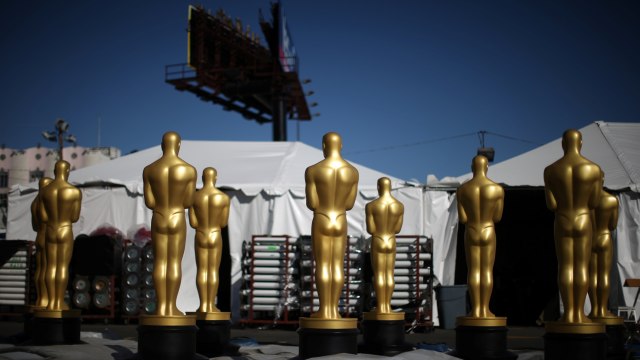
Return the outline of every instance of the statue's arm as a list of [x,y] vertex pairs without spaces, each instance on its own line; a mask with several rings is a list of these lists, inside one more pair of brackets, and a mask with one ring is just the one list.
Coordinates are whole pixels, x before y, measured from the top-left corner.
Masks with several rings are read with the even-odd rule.
[[546,204],[548,209],[554,211],[557,209],[557,205],[556,200],[550,188],[549,184],[550,184],[548,171],[546,168],[544,172],[545,194]]
[[456,192],[456,196],[458,213],[459,222],[463,224],[466,224],[467,220],[467,216],[463,206],[462,206],[460,194],[461,194],[460,190],[459,188]]
[[184,209],[189,208],[193,205],[194,201],[194,197],[196,189],[196,185],[197,173],[194,167],[189,165],[189,169],[191,173],[190,179],[187,184],[183,205]]
[[371,203],[370,203],[365,206],[365,208],[366,228],[367,232],[372,235],[376,232],[376,228],[374,220],[372,215],[372,211],[371,207],[372,207]]
[[353,168],[354,176],[354,181],[349,193],[347,205],[346,210],[351,210],[355,204],[356,199],[357,195],[357,191],[359,179],[359,174],[357,170],[358,169]]
[[198,222],[197,217],[195,211],[195,207],[192,205],[189,209],[189,221],[190,225],[192,228],[197,229],[198,226]]
[[317,193],[315,183],[312,177],[311,173],[310,168],[307,168],[305,172],[305,182],[306,186],[305,187],[306,203],[308,208],[315,211],[317,207],[318,203]]
[[72,222],[77,222],[79,219],[81,211],[82,198],[82,194],[81,190],[76,188],[77,194],[77,198],[74,205],[73,213]]
[[616,229],[618,221],[619,213],[619,202],[616,197],[615,205],[614,209],[613,209],[609,224],[609,228],[612,232],[615,228]]
[[143,194],[145,202],[145,205],[150,209],[154,209],[156,203],[150,183],[149,178],[148,171],[146,167],[143,171],[143,186],[144,184]]
[[399,216],[394,228],[394,233],[397,234],[401,231],[403,223],[404,211],[404,207],[400,202],[401,211],[400,216]]
[[230,201],[229,197],[225,194],[224,193],[225,201],[225,205],[222,210],[222,221],[221,228],[225,228],[228,224],[228,220],[230,212]]
[[589,207],[593,209],[597,207],[599,203],[604,183],[604,179],[602,171],[598,167],[596,168],[600,171],[599,172],[598,178],[599,180],[595,186],[594,184],[592,191],[590,195],[589,203]]
[[500,195],[497,201],[495,210],[493,218],[493,222],[496,223],[500,221],[503,213],[504,203],[504,191],[499,185],[498,187]]

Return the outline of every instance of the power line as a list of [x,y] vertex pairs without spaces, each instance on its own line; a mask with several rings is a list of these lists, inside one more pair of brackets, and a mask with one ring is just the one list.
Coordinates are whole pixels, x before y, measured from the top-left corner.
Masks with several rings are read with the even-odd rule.
[[540,143],[539,143],[525,139],[513,137],[511,136],[500,134],[492,132],[487,131],[484,133],[488,134],[504,138],[516,141],[538,145],[540,145]]
[[440,138],[433,139],[422,141],[410,143],[389,146],[364,150],[350,152],[346,152],[345,155],[352,155],[356,154],[365,153],[375,152],[403,148],[432,143],[450,140],[463,137],[472,136],[477,135],[476,131],[471,133],[469,133]]
[[480,131],[476,132],[462,134],[439,138],[409,143],[381,147],[349,152],[345,152],[344,155],[353,155],[358,154],[375,152],[398,149],[439,142],[470,136],[474,136],[482,133],[496,136],[511,140],[518,141],[531,144],[540,145],[538,143],[525,139],[515,137],[492,132],[486,131]]

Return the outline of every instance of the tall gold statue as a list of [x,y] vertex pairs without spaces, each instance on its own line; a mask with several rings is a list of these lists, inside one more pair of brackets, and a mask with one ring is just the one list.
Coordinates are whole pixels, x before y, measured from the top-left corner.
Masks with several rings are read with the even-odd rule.
[[593,227],[594,231],[589,273],[590,279],[589,295],[592,309],[589,317],[593,319],[604,318],[611,318],[616,317],[607,310],[608,304],[610,285],[609,279],[613,255],[613,242],[611,232],[616,229],[618,218],[618,201],[616,197],[603,190],[598,204],[593,213]]
[[46,261],[45,234],[47,224],[42,219],[43,206],[41,200],[40,191],[52,181],[52,178],[44,177],[39,180],[39,193],[34,199],[31,205],[32,225],[33,230],[36,231],[36,237],[35,241],[36,249],[36,270],[34,278],[35,278],[37,298],[36,303],[36,307],[45,308],[48,303],[48,296],[45,279]]
[[356,199],[359,176],[357,169],[344,160],[340,153],[342,146],[342,139],[337,133],[329,132],[323,136],[323,152],[325,159],[307,168],[305,174],[307,207],[314,212],[312,223],[312,250],[316,264],[315,277],[316,285],[319,298],[319,311],[311,315],[312,318],[329,319],[340,319],[338,308],[339,299],[344,283],[344,260],[347,243],[347,223],[346,212],[353,207]]
[[547,207],[555,212],[554,233],[558,263],[558,285],[564,308],[564,313],[559,323],[579,324],[591,322],[584,313],[584,305],[589,284],[589,263],[591,255],[592,237],[593,231],[591,217],[591,211],[599,204],[602,188],[602,172],[599,166],[584,157],[580,154],[582,143],[582,137],[579,131],[571,129],[564,132],[562,140],[564,156],[544,169],[545,190]]
[[48,185],[41,189],[38,196],[41,202],[40,220],[46,227],[44,236],[45,240],[46,257],[45,285],[49,300],[47,304],[47,310],[61,311],[68,308],[64,301],[64,296],[68,281],[68,269],[73,249],[73,239],[72,224],[79,219],[81,207],[82,194],[79,189],[67,182],[70,170],[70,164],[62,159],[55,163],[54,173],[55,177]]
[[402,228],[404,209],[403,204],[391,195],[391,182],[389,178],[383,177],[378,180],[377,186],[379,197],[365,206],[367,232],[372,235],[371,248],[371,258],[374,275],[374,287],[377,299],[376,314],[387,314],[392,312],[390,304],[395,285],[394,278],[394,272],[396,252],[396,240],[395,236]]
[[486,157],[479,155],[473,158],[472,165],[473,177],[458,188],[457,194],[459,221],[466,225],[464,237],[465,251],[468,270],[468,286],[472,308],[469,317],[474,318],[492,318],[496,316],[490,311],[489,306],[493,285],[493,268],[496,251],[496,242],[495,223],[500,221],[502,216],[504,200],[504,191],[502,187],[489,179],[486,175],[488,168],[488,161]]
[[222,240],[221,229],[227,225],[229,215],[230,201],[227,195],[215,187],[217,176],[216,169],[207,166],[202,173],[203,188],[195,192],[193,204],[189,212],[190,225],[196,230],[195,241],[195,247],[197,270],[197,276],[196,280],[200,301],[199,312],[204,313],[217,312],[221,311],[214,305],[219,285],[219,271],[222,249]]
[[175,132],[166,132],[162,140],[162,148],[163,154],[161,158],[144,168],[143,174],[145,205],[153,211],[151,223],[152,241],[154,253],[154,265],[153,278],[157,296],[157,316],[174,316],[185,315],[175,306],[182,275],[181,263],[184,252],[186,239],[186,224],[185,209],[192,205],[197,175],[195,168],[178,157],[181,141],[180,136]]

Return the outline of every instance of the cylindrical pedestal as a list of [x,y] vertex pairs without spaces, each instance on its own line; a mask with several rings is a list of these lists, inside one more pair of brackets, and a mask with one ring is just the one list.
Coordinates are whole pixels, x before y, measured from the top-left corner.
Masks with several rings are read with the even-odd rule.
[[225,354],[229,344],[230,334],[230,313],[226,312],[220,312],[216,313],[196,313],[197,319],[196,324],[198,328],[196,349],[197,353],[211,357],[219,356]]
[[605,331],[605,326],[597,323],[580,323],[576,324],[564,323],[547,323],[544,338],[544,354],[545,360],[605,360],[607,352],[607,337]]
[[34,315],[35,311],[41,311],[47,309],[43,307],[29,306],[23,314],[23,330],[25,339],[32,339],[33,337],[34,319]]
[[519,356],[507,350],[507,336],[506,317],[484,318],[459,317],[456,322],[456,349],[449,353],[449,355],[468,360],[515,360]]
[[606,349],[606,360],[624,360],[626,355],[625,344],[626,339],[624,321],[621,317],[613,316],[598,318],[591,318],[594,322],[605,325],[605,330],[607,338]]
[[361,324],[363,335],[363,342],[359,348],[360,352],[388,356],[393,356],[403,352],[411,350],[414,347],[410,344],[405,343],[404,328],[405,324],[404,317],[404,313],[377,314],[376,312],[363,313],[363,320]]
[[346,353],[357,354],[358,347],[357,340],[358,334],[357,323],[357,319],[353,318],[335,319],[326,319],[308,318],[300,317],[299,322],[300,326],[298,330],[299,338],[299,358],[304,359],[341,353]]
[[148,360],[169,360],[200,359],[203,357],[196,355],[196,337],[197,329],[195,316],[165,316],[148,315],[140,317],[140,324],[138,327],[138,352],[137,359]]
[[35,310],[33,320],[33,327],[31,330],[34,345],[51,345],[74,344],[80,343],[81,313],[79,310]]

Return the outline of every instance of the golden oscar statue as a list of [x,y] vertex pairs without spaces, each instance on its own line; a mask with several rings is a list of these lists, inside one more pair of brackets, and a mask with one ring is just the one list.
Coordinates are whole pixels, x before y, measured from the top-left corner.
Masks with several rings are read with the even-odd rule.
[[608,305],[610,286],[609,280],[613,256],[613,245],[612,232],[617,228],[619,200],[614,196],[603,190],[602,191],[600,200],[593,212],[593,240],[589,272],[590,284],[588,292],[592,309],[589,316],[593,321],[610,325],[623,325],[623,319],[614,315],[608,311]]
[[[38,194],[34,199],[31,205],[32,227],[36,234],[35,247],[36,245],[36,270],[34,275],[37,298],[35,306],[38,308],[46,308],[48,301],[48,296],[45,279],[46,261],[45,233],[46,229],[46,223],[43,222],[41,214],[44,211],[40,195]],[[44,177],[39,180],[39,192],[52,181],[52,178]]]
[[[342,143],[341,137],[336,133],[330,132],[324,135],[322,143],[324,160],[307,168],[305,172],[306,194],[307,207],[313,211],[312,228],[312,250],[315,263],[315,283],[319,298],[319,310],[312,314],[310,318],[300,318],[300,329],[346,329],[349,337],[354,329],[357,338],[357,318],[341,318],[337,307],[344,283],[344,262],[347,245],[347,221],[346,212],[354,206],[357,194],[359,174],[356,168],[343,159],[341,155]],[[301,333],[300,351],[302,357],[321,356],[309,348],[316,348],[318,344]],[[349,348],[342,352],[357,352],[357,342],[354,351]]]
[[190,225],[196,230],[195,239],[195,249],[197,269],[197,276],[196,280],[200,301],[200,305],[197,314],[200,318],[208,320],[229,320],[229,312],[221,313],[216,306],[215,302],[219,284],[219,271],[222,249],[222,236],[221,231],[227,224],[229,215],[230,203],[229,197],[223,192],[216,188],[217,172],[213,167],[206,167],[202,173],[203,187],[195,193],[193,204],[189,211]]
[[186,241],[186,223],[185,210],[193,204],[193,198],[197,176],[195,168],[178,157],[181,141],[180,136],[174,132],[166,132],[162,140],[162,157],[143,169],[144,197],[146,206],[153,211],[151,223],[152,241],[154,253],[154,264],[153,277],[157,298],[157,308],[156,315],[165,317],[185,315],[175,306],[181,281],[182,273],[181,265]]
[[473,157],[472,166],[473,177],[458,188],[457,193],[459,223],[465,224],[464,243],[468,273],[467,279],[471,305],[471,311],[467,316],[458,319],[458,324],[467,325],[506,326],[506,318],[496,318],[489,308],[490,301],[493,288],[493,269],[496,251],[496,241],[495,224],[501,220],[504,202],[504,191],[502,187],[491,180],[487,177],[488,165],[488,160],[485,156],[480,155]]
[[394,274],[396,255],[396,234],[400,232],[403,223],[404,205],[391,195],[391,180],[385,177],[378,179],[377,186],[379,197],[365,205],[365,215],[367,232],[372,235],[371,242],[371,259],[373,271],[374,285],[377,301],[376,311],[364,312],[361,324],[363,340],[362,352],[388,356],[392,356],[411,349],[413,347],[404,343],[405,312],[392,312],[391,305],[391,300],[395,285]]
[[47,306],[47,310],[60,311],[68,309],[64,301],[64,295],[68,283],[69,267],[73,250],[73,238],[72,226],[80,217],[82,194],[80,190],[67,182],[70,170],[70,164],[64,160],[56,161],[54,171],[55,179],[40,191],[39,197],[42,204],[40,216],[40,221],[46,225],[45,235],[46,261],[45,284],[49,300]]
[[558,263],[558,285],[565,312],[559,321],[554,323],[547,323],[547,331],[554,333],[602,333],[605,327],[592,324],[584,312],[584,306],[589,284],[589,263],[591,255],[593,232],[591,213],[599,203],[601,195],[603,174],[599,166],[581,155],[582,137],[579,131],[571,129],[564,132],[562,139],[563,157],[544,169],[545,190],[547,207],[555,212],[554,233]]
[[484,155],[478,155],[473,158],[471,168],[473,177],[459,187],[456,193],[459,222],[465,224],[464,245],[468,270],[467,279],[471,305],[471,312],[465,316],[456,317],[456,349],[448,354],[462,358],[515,360],[517,355],[507,350],[507,317],[497,317],[491,312],[489,307],[493,286],[493,269],[496,253],[496,233],[495,224],[502,219],[505,193],[502,187],[487,177],[489,161]]
[[152,210],[151,233],[154,258],[153,280],[157,298],[157,309],[155,314],[141,316],[138,331],[138,357],[144,360],[159,359],[193,359],[196,355],[197,328],[195,315],[184,315],[177,307],[176,303],[182,276],[182,260],[186,244],[187,221],[185,211],[192,206],[196,188],[197,174],[196,169],[178,156],[182,138],[175,132],[166,132],[163,136],[161,146],[163,156],[143,169],[144,198],[146,206]]
[[[80,310],[70,310],[64,299],[69,277],[69,266],[72,256],[74,239],[73,235],[72,224],[79,220],[82,200],[82,194],[80,190],[68,182],[70,170],[70,164],[63,160],[58,160],[54,168],[54,179],[47,185],[40,188],[35,205],[35,223],[40,223],[39,229],[44,228],[44,257],[39,259],[42,266],[44,262],[44,269],[38,272],[36,279],[44,277],[47,299],[45,308],[35,309],[32,334],[34,343],[38,345],[73,344],[80,342]],[[44,305],[42,297],[38,303]],[[37,238],[36,243],[43,240]],[[42,235],[38,230],[38,236]],[[48,181],[44,180],[41,185]]]
[[397,314],[404,320],[404,313],[392,313],[390,301],[394,290],[394,272],[396,252],[396,240],[395,235],[401,231],[403,221],[404,209],[403,204],[391,195],[391,182],[389,178],[383,177],[378,180],[377,186],[379,198],[367,204],[365,208],[367,232],[372,235],[371,244],[371,258],[374,275],[374,285],[377,301],[376,314]]

